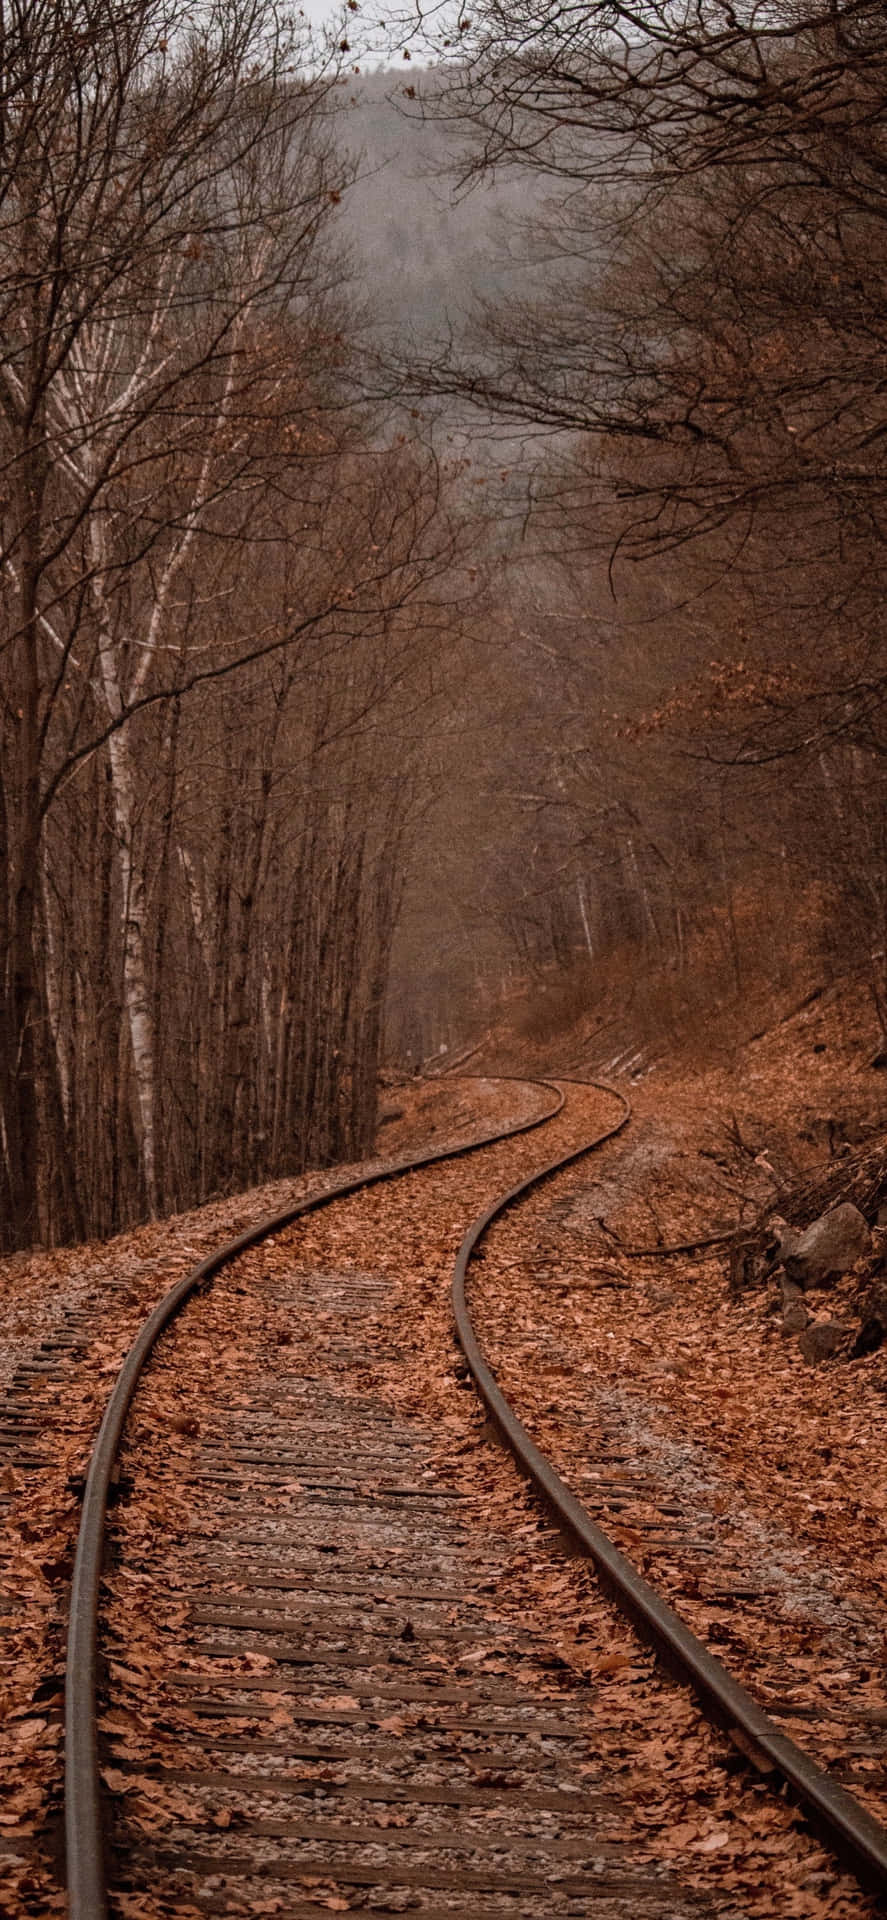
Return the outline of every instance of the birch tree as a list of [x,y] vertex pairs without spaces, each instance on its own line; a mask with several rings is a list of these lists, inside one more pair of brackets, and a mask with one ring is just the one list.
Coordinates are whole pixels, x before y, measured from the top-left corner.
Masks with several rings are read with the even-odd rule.
[[[28,0],[3,12],[0,111],[0,410],[5,476],[0,547],[3,611],[4,752],[0,820],[0,937],[4,966],[0,1021],[3,1212],[19,1238],[37,1231],[39,1081],[51,1102],[61,1099],[37,924],[41,842],[48,813],[74,770],[106,742],[111,770],[129,1035],[134,1065],[145,1201],[156,1206],[153,1036],[146,980],[144,887],[137,856],[135,775],[128,733],[131,715],[232,663],[240,633],[212,663],[184,637],[180,587],[196,543],[211,536],[221,494],[238,493],[240,532],[247,531],[258,427],[271,410],[293,413],[292,336],[298,306],[315,293],[314,341],[323,334],[323,271],[317,247],[339,179],[317,130],[319,88],[297,77],[298,34],[266,0],[221,0],[193,14],[174,3]],[[251,652],[282,639],[250,635]],[[320,349],[302,329],[308,364]]]

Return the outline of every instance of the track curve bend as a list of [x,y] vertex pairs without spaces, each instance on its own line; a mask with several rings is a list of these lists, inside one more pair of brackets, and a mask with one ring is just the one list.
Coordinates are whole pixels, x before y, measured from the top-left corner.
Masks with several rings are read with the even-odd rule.
[[[172,1595],[188,1604],[190,1642],[167,1620],[172,1658],[156,1725],[174,1728],[156,1773],[170,1784],[171,1830],[126,1825],[116,1860],[127,1860],[127,1833],[151,1891],[165,1874],[175,1896],[207,1913],[282,1912],[290,1919],[366,1906],[386,1915],[416,1907],[424,1920],[506,1920],[594,1913],[601,1920],[707,1920],[722,1909],[643,1852],[648,1812],[635,1816],[588,1753],[588,1693],[521,1628],[492,1642],[490,1595],[524,1550],[506,1537],[514,1506],[484,1509],[485,1479],[459,1467],[442,1480],[434,1461],[455,1400],[464,1402],[477,1429],[484,1425],[455,1354],[444,1289],[466,1213],[528,1163],[504,1144],[553,1120],[565,1109],[567,1079],[537,1081],[546,1109],[532,1118],[455,1146],[377,1166],[271,1215],[191,1269],[145,1323],[117,1378],[89,1469],[72,1595],[66,1707],[66,1810],[70,1920],[106,1920],[107,1903],[96,1709],[97,1628],[106,1510],[118,1446],[145,1362],[182,1307],[219,1275],[219,1286],[175,1328],[175,1355],[162,1348],[129,1419],[150,1435],[155,1483],[167,1471],[156,1410],[185,1353],[182,1392],[197,1391],[191,1342],[221,1355],[227,1330],[249,1315],[251,1419],[246,1421],[241,1351],[203,1389],[208,1414],[188,1457],[201,1502],[168,1527],[176,1562],[155,1537],[157,1506],[135,1514],[129,1537],[145,1555],[135,1573],[161,1613]],[[887,1890],[887,1834],[774,1725],[607,1538],[538,1449],[500,1390],[472,1321],[466,1293],[472,1259],[492,1224],[539,1185],[619,1134],[632,1118],[628,1101],[611,1086],[575,1082],[617,1104],[612,1122],[581,1142],[569,1109],[557,1135],[574,1145],[488,1204],[462,1239],[453,1273],[453,1313],[466,1364],[496,1425],[540,1496],[640,1629],[749,1758],[790,1785],[819,1830],[866,1886]],[[430,1184],[438,1189],[432,1210],[434,1356],[419,1320],[410,1343],[398,1321],[410,1288],[385,1322],[387,1274],[408,1272],[416,1221],[428,1214]],[[316,1320],[323,1379],[313,1350],[287,1371],[274,1342],[291,1349],[293,1304],[304,1325]],[[384,1200],[387,1242],[363,1190],[436,1168],[410,1196],[398,1189]],[[486,1448],[517,1491],[518,1535],[536,1531],[535,1508],[493,1440]],[[349,1196],[360,1218],[328,1218],[288,1236],[285,1229]],[[490,1147],[494,1161],[457,1178],[439,1169]],[[423,1415],[412,1438],[394,1430],[392,1406]],[[256,1874],[278,1885],[277,1904],[255,1904]],[[425,1408],[427,1373],[449,1377]],[[598,1124],[598,1104],[580,1103],[580,1125]],[[126,1536],[126,1502],[114,1523],[114,1544]],[[115,1621],[105,1594],[102,1632],[110,1636]],[[320,1432],[322,1395],[333,1412]],[[461,1458],[463,1421],[451,1450]]]
[[454,1269],[451,1297],[457,1332],[471,1375],[505,1443],[544,1502],[582,1553],[591,1559],[608,1590],[673,1673],[691,1686],[711,1719],[731,1733],[740,1749],[763,1772],[773,1774],[791,1790],[823,1839],[869,1890],[887,1897],[887,1830],[848,1792],[832,1780],[785,1734],[609,1539],[537,1446],[500,1388],[484,1356],[468,1305],[467,1281],[470,1262],[491,1226],[529,1193],[620,1132],[631,1118],[631,1106],[622,1094],[597,1082],[622,1103],[622,1118],[585,1147],[568,1153],[519,1183],[483,1212],[466,1232]]
[[206,1257],[171,1289],[143,1325],[117,1376],[91,1457],[85,1488],[71,1588],[65,1691],[65,1856],[70,1920],[104,1920],[107,1912],[97,1730],[97,1628],[105,1523],[114,1464],[128,1409],[143,1370],[160,1336],[187,1301],[239,1255],[303,1217],[361,1190],[448,1160],[457,1159],[539,1128],[560,1114],[566,1101],[562,1088],[550,1080],[522,1080],[519,1084],[536,1086],[554,1096],[540,1115],[458,1145],[404,1158],[324,1190],[268,1216]]

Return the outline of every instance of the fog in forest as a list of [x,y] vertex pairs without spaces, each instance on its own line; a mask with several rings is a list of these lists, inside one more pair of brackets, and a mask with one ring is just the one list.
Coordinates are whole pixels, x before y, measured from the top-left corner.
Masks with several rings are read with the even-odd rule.
[[[8,52],[8,146],[2,165],[3,434],[0,1115],[0,1218],[7,1247],[99,1234],[274,1175],[369,1152],[375,1136],[378,1072],[465,1051],[508,1009],[533,1038],[575,1016],[594,1028],[617,1003],[638,1041],[724,1027],[843,969],[863,978],[882,1027],[887,1016],[883,603],[884,99],[887,41],[879,8],[828,4],[780,10],[780,30],[737,20],[728,58],[733,114],[720,122],[727,53],[702,19],[671,22],[651,86],[640,27],[625,38],[541,3],[505,20],[492,3],[453,28],[457,43],[364,71],[348,45],[335,72],[294,49],[272,8],[227,6],[223,41],[209,20],[180,45],[151,3],[126,11],[90,0],[78,38],[47,10],[21,13]],[[91,100],[88,139],[72,137],[83,96]]]

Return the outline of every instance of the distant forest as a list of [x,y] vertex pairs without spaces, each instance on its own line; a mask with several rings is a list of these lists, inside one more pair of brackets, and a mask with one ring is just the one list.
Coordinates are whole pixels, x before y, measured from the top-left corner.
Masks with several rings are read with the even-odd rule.
[[11,15],[4,45],[4,143],[0,159],[0,731],[0,1240],[6,1247],[84,1236],[373,1146],[379,1070],[468,1044],[508,995],[531,988],[593,1018],[617,1001],[640,1029],[711,1037],[722,1018],[830,969],[858,969],[887,1025],[887,662],[884,641],[887,247],[887,25],[869,0],[789,0],[715,21],[666,6],[483,0],[446,43],[379,74],[322,68],[272,0],[222,0],[204,16],[158,0],[30,0]]
[[343,85],[350,141],[366,160],[347,205],[360,273],[378,297],[379,331],[437,421],[451,497],[474,522],[475,605],[462,604],[463,655],[432,809],[396,945],[390,1031],[417,1054],[470,1037],[529,978],[554,1009],[629,1004],[639,1031],[711,1034],[744,1005],[752,1025],[765,1002],[834,967],[860,970],[869,983],[876,1022],[887,1019],[887,819],[883,565],[884,326],[887,33],[877,7],[786,6],[724,34],[645,6],[651,53],[633,68],[616,15],[532,5],[475,10],[456,56]]
[[[521,251],[521,221],[529,206],[526,182],[513,178],[459,187],[458,147],[448,126],[422,111],[422,90],[434,89],[434,75],[410,65],[345,77],[336,88],[337,134],[357,173],[342,203],[342,228],[359,288],[367,294],[373,332],[426,346],[452,332],[460,336],[477,300],[526,291],[527,266]],[[531,183],[530,204],[544,198],[544,187]]]

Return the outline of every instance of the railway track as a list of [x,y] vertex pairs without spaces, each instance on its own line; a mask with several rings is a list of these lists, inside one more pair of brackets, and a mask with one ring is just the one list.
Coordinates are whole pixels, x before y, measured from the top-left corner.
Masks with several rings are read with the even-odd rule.
[[[0,1911],[41,1919],[64,1910],[62,1819],[62,1746],[68,1597],[86,1469],[114,1378],[141,1326],[179,1277],[185,1280],[202,1254],[305,1195],[340,1187],[349,1176],[340,1169],[305,1179],[280,1181],[254,1193],[213,1202],[197,1210],[90,1247],[16,1257],[2,1266],[9,1293],[0,1303],[0,1697],[3,1707],[0,1747]],[[503,1089],[483,1081],[473,1103],[455,1091],[437,1107],[432,1122],[452,1147],[502,1122]],[[552,1105],[552,1095],[505,1089],[512,1121]],[[360,1172],[384,1171],[391,1153]]]
[[[571,1089],[567,1111],[551,1096],[549,1129],[557,1156],[529,1176],[525,1136],[381,1176],[243,1236],[188,1277],[137,1341],[107,1415],[85,1500],[69,1647],[68,1848],[71,1920],[98,1920],[105,1914],[277,1913],[301,1917],[357,1909],[442,1916],[745,1914],[716,1872],[724,1819],[745,1821],[753,1857],[764,1794],[754,1773],[737,1778],[735,1749],[700,1730],[693,1707],[635,1652],[563,1542],[566,1526],[628,1601],[635,1618],[766,1768],[782,1771],[858,1874],[880,1891],[887,1885],[887,1839],[868,1814],[822,1778],[659,1604],[532,1450],[497,1395],[469,1321],[463,1293],[468,1264],[498,1213],[625,1123],[611,1095]],[[495,1419],[559,1516],[554,1531],[508,1469],[475,1405],[466,1366],[455,1358],[441,1318],[441,1286],[471,1206],[482,1209],[456,1260],[456,1310],[463,1347]],[[669,1842],[677,1781],[700,1762],[705,1749],[707,1830]],[[775,1801],[762,1822],[781,1821],[814,1913],[826,1863]],[[626,1782],[625,1738],[648,1741],[658,1713],[669,1730],[669,1765]],[[639,1691],[614,1724],[601,1717],[608,1677],[627,1673]],[[107,1544],[99,1650],[94,1646],[103,1532]],[[98,1676],[102,1703],[97,1731],[91,1705]]]
[[[495,1227],[472,1295],[475,1316],[498,1380],[583,1509],[746,1685],[770,1720],[805,1750],[834,1785],[848,1787],[882,1826],[887,1822],[887,1698],[885,1694],[883,1594],[867,1569],[823,1552],[805,1525],[806,1514],[819,1508],[815,1483],[796,1500],[766,1502],[718,1443],[725,1420],[723,1377],[711,1329],[695,1319],[691,1296],[682,1294],[683,1350],[661,1351],[662,1367],[631,1368],[629,1356],[655,1352],[662,1281],[661,1257],[646,1260],[646,1278],[612,1280],[612,1249],[581,1185],[564,1178],[535,1193],[518,1218]],[[707,1415],[690,1430],[668,1398],[668,1379],[687,1374],[688,1398]],[[530,1358],[557,1383],[557,1404],[540,1413],[539,1395],[525,1396]],[[773,1433],[768,1453],[785,1468],[785,1416],[771,1401]],[[597,1363],[593,1396],[583,1392],[582,1358],[596,1349],[608,1356]],[[835,1425],[827,1432],[837,1454],[846,1440]],[[557,1257],[566,1240],[573,1249],[567,1261]],[[810,1385],[802,1380],[795,1389],[802,1400]],[[716,1445],[706,1444],[706,1422]]]

